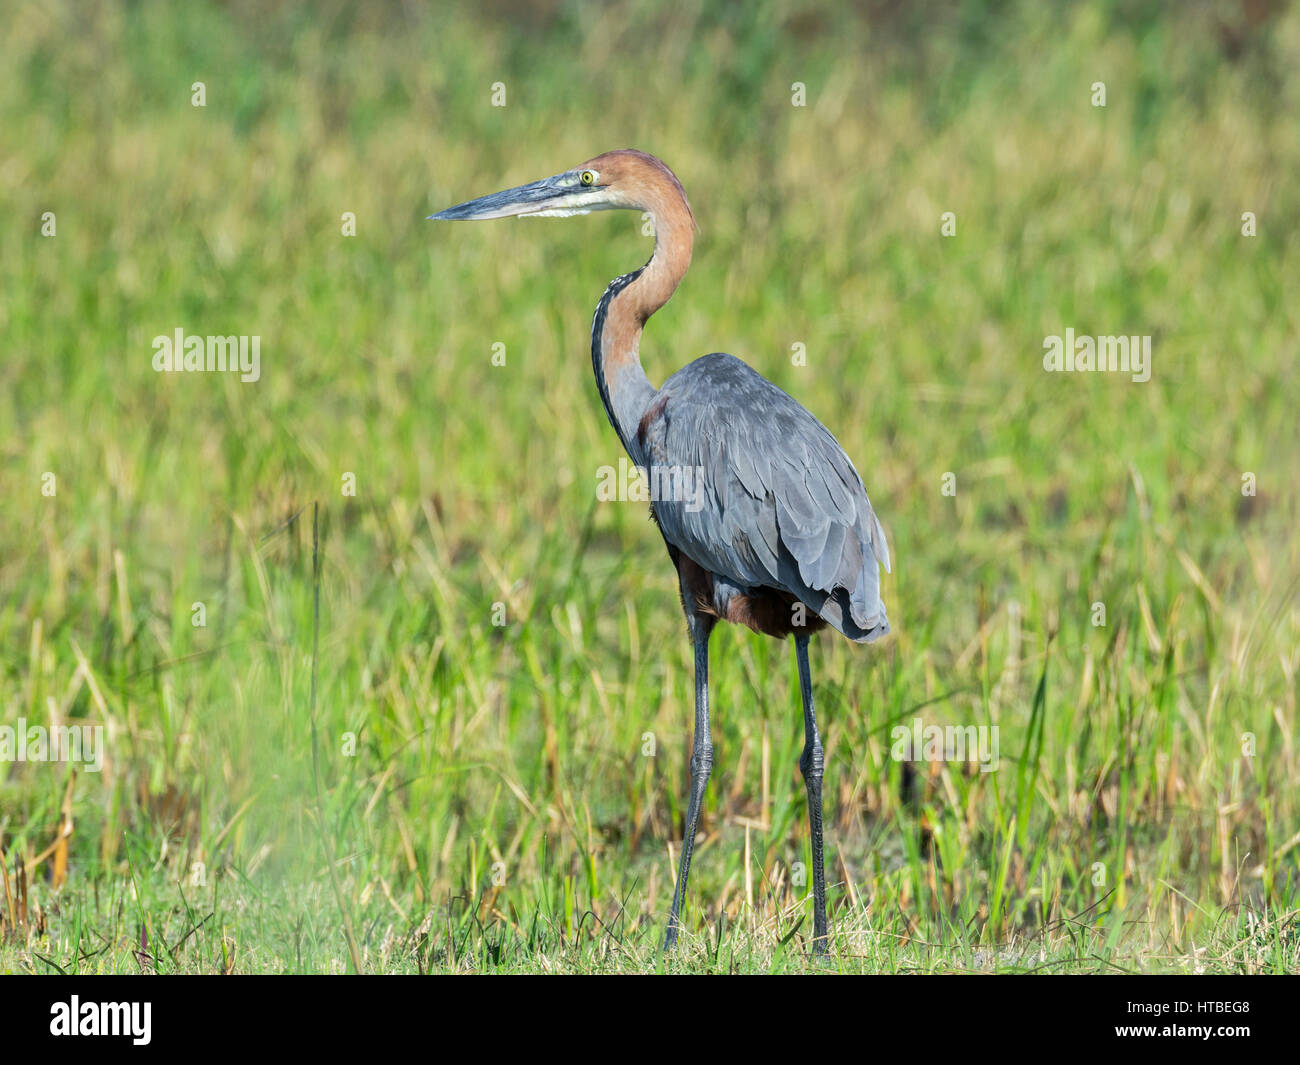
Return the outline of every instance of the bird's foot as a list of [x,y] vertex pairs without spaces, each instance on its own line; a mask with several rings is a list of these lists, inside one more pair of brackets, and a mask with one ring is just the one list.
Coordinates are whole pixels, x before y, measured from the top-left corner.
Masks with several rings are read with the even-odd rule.
[[830,955],[830,938],[828,933],[823,932],[812,939],[809,948],[809,960],[817,964],[829,964],[831,960]]

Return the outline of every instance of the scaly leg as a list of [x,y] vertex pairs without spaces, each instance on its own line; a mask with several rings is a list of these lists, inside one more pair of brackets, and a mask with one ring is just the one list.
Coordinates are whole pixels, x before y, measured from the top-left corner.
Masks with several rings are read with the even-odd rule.
[[691,787],[678,874],[665,943],[665,951],[676,944],[680,908],[685,891],[701,805],[712,766],[713,757],[708,708],[708,642],[715,623],[714,618],[699,613],[687,616],[694,645],[695,669],[695,719],[691,767]]
[[809,637],[807,633],[796,633],[795,640],[804,716],[805,744],[799,764],[806,785],[810,820],[813,864],[813,953],[824,954],[828,949],[822,818],[822,782],[824,767],[824,755],[815,719],[808,653]]

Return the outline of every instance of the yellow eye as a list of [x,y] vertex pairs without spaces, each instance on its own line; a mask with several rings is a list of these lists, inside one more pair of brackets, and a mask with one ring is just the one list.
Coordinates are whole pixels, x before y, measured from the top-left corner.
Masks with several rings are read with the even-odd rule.
[[597,177],[596,173],[590,170],[585,170],[580,175],[580,181],[583,186],[591,186],[595,184]]

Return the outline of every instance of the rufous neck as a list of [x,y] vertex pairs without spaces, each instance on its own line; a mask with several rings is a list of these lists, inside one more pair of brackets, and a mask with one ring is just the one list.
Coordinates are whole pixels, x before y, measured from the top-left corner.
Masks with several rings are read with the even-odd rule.
[[645,321],[669,300],[689,266],[693,248],[693,219],[683,197],[678,205],[667,197],[649,211],[656,236],[655,250],[645,268],[613,280],[598,305],[593,326],[592,347],[593,365],[601,397],[611,422],[629,455],[640,464],[645,463],[637,432],[642,417],[656,391],[642,368],[639,356],[639,344]]

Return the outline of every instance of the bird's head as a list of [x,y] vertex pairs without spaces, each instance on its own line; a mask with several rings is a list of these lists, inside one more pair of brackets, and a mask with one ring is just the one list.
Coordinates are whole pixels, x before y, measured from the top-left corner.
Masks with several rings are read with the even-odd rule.
[[626,209],[648,211],[655,215],[666,215],[675,207],[684,207],[687,217],[694,221],[683,188],[671,170],[657,158],[637,150],[625,149],[605,153],[551,177],[485,196],[448,208],[429,217],[435,220],[476,220],[509,217],[565,217],[599,210]]

